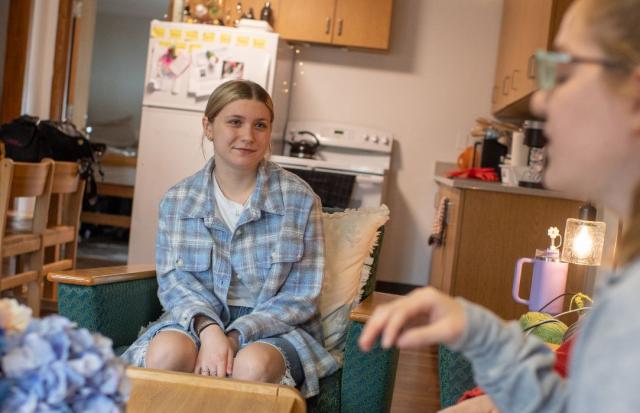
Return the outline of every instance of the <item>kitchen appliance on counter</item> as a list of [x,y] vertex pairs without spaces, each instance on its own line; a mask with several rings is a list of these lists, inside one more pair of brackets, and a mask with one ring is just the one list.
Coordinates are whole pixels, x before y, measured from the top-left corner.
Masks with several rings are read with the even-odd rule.
[[527,166],[520,180],[519,185],[524,187],[543,188],[542,180],[546,163],[546,153],[545,146],[547,142],[547,138],[544,134],[544,122],[532,120],[528,120],[524,122],[523,127],[525,136],[524,141],[524,145],[529,148]]
[[502,158],[506,156],[508,150],[507,146],[499,142],[499,139],[501,135],[499,131],[493,128],[486,128],[482,142],[481,140],[482,146],[480,167],[485,168],[493,168],[499,176],[500,170],[499,166]]
[[207,25],[151,21],[142,114],[129,247],[129,264],[154,262],[158,208],[162,195],[173,185],[202,168],[211,155],[211,145],[202,145],[202,118],[209,94],[219,85],[232,79],[248,79],[260,84],[271,94],[276,112],[272,135],[273,146],[282,145],[288,110],[289,90],[293,66],[293,50],[280,39],[277,33]]
[[291,145],[285,146],[283,155],[274,155],[270,159],[307,180],[323,201],[323,206],[347,208],[370,207],[378,206],[385,201],[387,176],[390,165],[394,138],[390,132],[364,127],[331,122],[307,121],[289,121],[286,128],[285,141],[296,141],[298,137],[312,134],[319,142],[313,158],[299,158]]
[[320,145],[320,141],[313,132],[302,130],[294,134],[287,140],[285,142],[290,145],[289,152],[289,156],[301,158],[313,159],[317,149]]

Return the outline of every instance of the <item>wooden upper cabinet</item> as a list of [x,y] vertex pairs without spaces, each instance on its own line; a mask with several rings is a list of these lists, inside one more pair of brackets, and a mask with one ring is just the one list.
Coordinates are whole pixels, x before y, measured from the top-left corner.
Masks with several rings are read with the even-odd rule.
[[559,26],[561,19],[573,0],[504,0],[502,25],[501,29],[494,87],[492,97],[492,112],[498,117],[526,117],[528,113],[528,98],[537,89],[534,56],[536,49],[550,49]]
[[511,70],[511,77],[510,100],[518,100],[537,89],[534,56],[536,50],[549,48],[552,44],[555,33],[550,33],[551,18],[553,11],[553,0],[519,0],[522,4],[520,8],[520,12],[524,16],[516,45],[515,58]]
[[388,49],[389,43],[392,9],[392,0],[337,0],[333,33],[333,44],[339,45],[361,47],[365,48]]
[[283,38],[290,40],[324,43],[331,43],[333,32],[335,5],[336,0],[280,0],[276,17],[277,21],[275,29]]
[[515,57],[513,52],[517,49],[515,46],[519,32],[517,25],[520,20],[518,14],[521,10],[516,1],[505,0],[503,4],[501,35],[499,41],[499,49],[492,99],[492,107],[495,113],[495,108],[502,107],[509,93],[511,76],[508,72]]
[[330,44],[352,47],[375,49],[388,49],[389,43],[392,9],[393,0],[279,0],[278,9],[274,11],[276,21],[275,30],[284,38],[288,40]]
[[[271,0],[272,22],[273,29],[285,40],[327,44],[350,47],[385,50],[389,48],[393,0]],[[243,12],[253,9],[255,18],[259,19],[265,0],[242,0],[241,4]],[[222,0],[222,14],[229,14],[233,19],[237,18],[236,7],[238,0]]]

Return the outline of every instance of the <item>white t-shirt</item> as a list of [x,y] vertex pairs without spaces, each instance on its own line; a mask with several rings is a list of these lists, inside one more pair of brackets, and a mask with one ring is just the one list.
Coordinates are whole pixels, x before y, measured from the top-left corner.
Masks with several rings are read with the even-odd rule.
[[[213,178],[214,186],[214,192],[216,203],[216,214],[227,226],[232,233],[236,230],[237,224],[242,213],[247,208],[247,204],[243,205],[226,198],[221,190],[214,174]],[[227,299],[228,305],[250,307],[255,307],[255,296],[251,291],[242,281],[242,275],[237,273],[232,269],[231,279]]]

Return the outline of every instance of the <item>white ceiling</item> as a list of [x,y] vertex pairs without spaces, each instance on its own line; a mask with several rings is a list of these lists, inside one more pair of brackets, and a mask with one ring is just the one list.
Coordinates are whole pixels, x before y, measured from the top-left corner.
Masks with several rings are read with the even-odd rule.
[[97,13],[104,13],[131,16],[162,19],[167,12],[168,8],[169,0],[97,0],[98,6]]

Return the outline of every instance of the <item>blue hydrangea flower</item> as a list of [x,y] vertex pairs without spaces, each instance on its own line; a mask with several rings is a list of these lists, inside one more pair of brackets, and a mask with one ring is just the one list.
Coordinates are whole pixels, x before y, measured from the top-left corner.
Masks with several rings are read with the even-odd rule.
[[115,357],[109,339],[84,329],[79,329],[65,317],[51,316],[43,319],[32,319],[25,331],[6,334],[0,329],[0,412],[62,412],[85,411],[110,413],[123,411],[130,387],[126,381],[124,364]]

